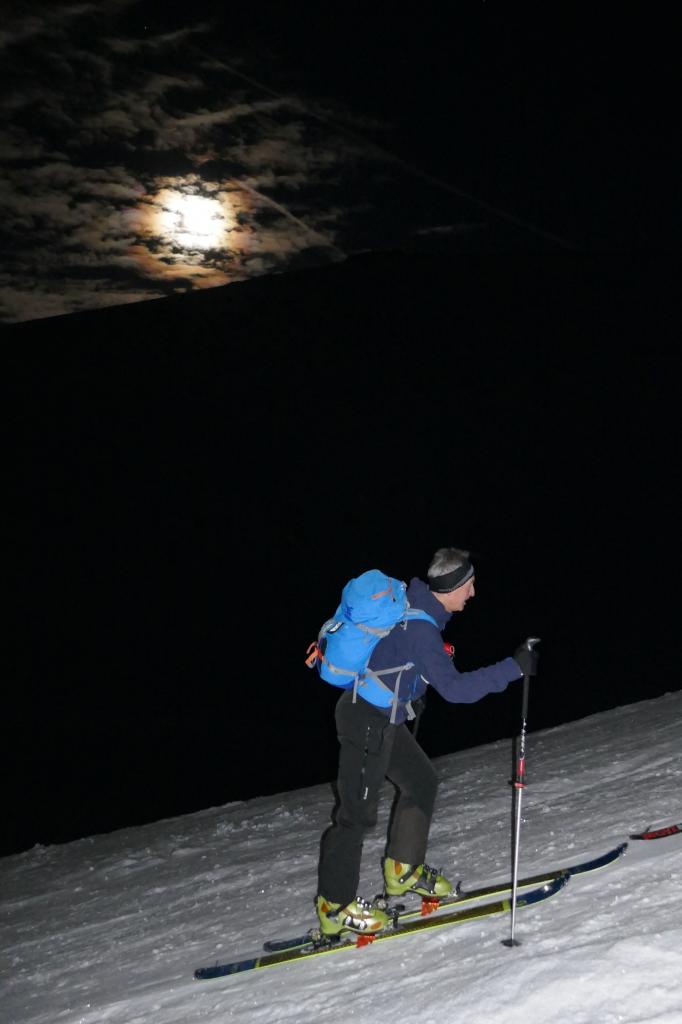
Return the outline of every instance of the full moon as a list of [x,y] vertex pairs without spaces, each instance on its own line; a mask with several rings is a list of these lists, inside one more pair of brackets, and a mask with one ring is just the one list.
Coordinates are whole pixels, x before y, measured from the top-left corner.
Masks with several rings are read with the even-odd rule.
[[179,192],[169,192],[164,195],[162,207],[158,215],[158,225],[161,234],[169,238],[174,245],[185,250],[202,250],[222,247],[227,226],[224,207],[218,200]]

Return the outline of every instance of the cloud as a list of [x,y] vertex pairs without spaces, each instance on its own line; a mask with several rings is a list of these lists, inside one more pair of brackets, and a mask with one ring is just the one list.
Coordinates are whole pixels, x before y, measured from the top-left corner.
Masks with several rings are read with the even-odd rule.
[[438,225],[426,227],[421,227],[416,230],[416,235],[424,237],[440,237],[466,234],[481,228],[484,226],[483,222],[475,222]]
[[[173,293],[173,290],[153,292],[121,288],[113,284],[109,276],[104,276],[98,280],[70,281],[68,299],[66,303],[62,287],[51,287],[49,282],[19,287],[15,284],[6,287],[0,278],[0,317],[6,324],[63,315],[84,310],[105,308],[110,306],[135,303],[153,298],[161,298]],[[26,316],[26,309],[30,307],[30,317]]]
[[[372,161],[359,142],[321,124],[298,98],[276,94],[242,72],[208,22],[198,21],[172,31],[150,32],[136,39],[123,29],[122,13],[135,6],[132,0],[106,0],[100,3],[33,3],[31,15],[7,19],[0,35],[6,76],[14,85],[0,100],[4,123],[1,134],[0,229],[8,256],[1,281],[2,318],[16,320],[86,308],[88,292],[95,306],[107,304],[107,279],[111,303],[169,293],[169,289],[213,286],[293,265],[306,254],[318,261],[338,259],[344,211],[338,200],[338,186],[364,162]],[[192,246],[193,232],[185,227],[175,237],[158,213],[162,195],[170,189],[188,196],[218,197],[230,225],[219,248]]]
[[176,44],[184,43],[193,36],[205,35],[211,31],[211,22],[200,22],[174,31],[135,38],[114,36],[105,39],[105,44],[117,55],[143,55],[151,52],[176,48]]
[[25,11],[15,12],[10,9],[3,11],[3,24],[0,30],[0,51],[39,37],[47,37],[67,26],[72,20],[79,19],[97,9],[95,3],[69,3],[62,5],[56,4],[51,0],[45,2],[36,2],[32,4],[33,10],[29,13]]

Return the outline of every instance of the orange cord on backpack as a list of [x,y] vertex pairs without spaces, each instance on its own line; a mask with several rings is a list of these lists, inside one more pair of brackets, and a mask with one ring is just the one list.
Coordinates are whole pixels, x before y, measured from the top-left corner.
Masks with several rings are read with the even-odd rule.
[[307,667],[312,668],[316,665],[318,659],[321,655],[318,644],[317,642],[313,642],[307,649],[307,653],[308,657],[304,660]]

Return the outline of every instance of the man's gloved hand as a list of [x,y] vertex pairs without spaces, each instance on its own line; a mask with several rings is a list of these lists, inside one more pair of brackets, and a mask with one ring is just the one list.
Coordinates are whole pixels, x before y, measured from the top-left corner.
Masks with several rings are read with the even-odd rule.
[[535,676],[537,672],[539,653],[534,649],[529,650],[525,645],[520,645],[515,652],[513,656],[524,676]]

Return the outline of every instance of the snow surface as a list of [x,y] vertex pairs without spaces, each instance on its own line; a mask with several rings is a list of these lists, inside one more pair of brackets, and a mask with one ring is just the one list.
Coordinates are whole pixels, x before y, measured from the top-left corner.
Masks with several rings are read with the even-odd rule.
[[[312,923],[318,841],[333,805],[329,786],[317,786],[56,846],[41,847],[1,860],[2,962],[0,1016],[5,1024],[187,1024],[237,1019],[244,1024],[406,1020],[423,1024],[541,1024],[682,1023],[682,836],[631,844],[624,859],[602,871],[575,879],[549,902],[517,913],[517,935],[524,945],[511,951],[500,944],[509,935],[509,917],[493,918],[300,963],[207,982],[193,981],[194,967],[258,952],[263,938],[297,933]],[[521,874],[572,863],[604,852],[637,830],[682,821],[682,691],[527,736],[529,785],[524,794]],[[428,859],[472,885],[509,876],[511,742],[502,741],[440,758],[435,763],[442,782]],[[388,785],[380,825],[364,846],[363,891],[370,896],[380,887],[379,866],[391,792]]]

